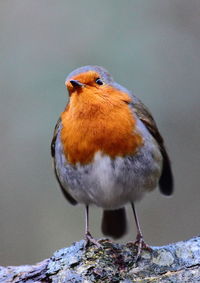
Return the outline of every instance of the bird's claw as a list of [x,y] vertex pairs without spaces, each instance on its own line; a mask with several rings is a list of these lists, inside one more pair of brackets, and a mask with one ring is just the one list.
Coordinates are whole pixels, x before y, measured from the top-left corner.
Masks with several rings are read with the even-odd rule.
[[136,240],[133,244],[133,245],[137,247],[137,250],[136,261],[140,258],[142,250],[148,250],[150,253],[152,250],[152,249],[149,245],[145,243],[142,235],[138,234]]
[[85,248],[89,247],[90,243],[94,244],[96,247],[100,248],[104,247],[94,238],[93,237],[90,233],[89,230],[87,233],[86,231],[85,238]]

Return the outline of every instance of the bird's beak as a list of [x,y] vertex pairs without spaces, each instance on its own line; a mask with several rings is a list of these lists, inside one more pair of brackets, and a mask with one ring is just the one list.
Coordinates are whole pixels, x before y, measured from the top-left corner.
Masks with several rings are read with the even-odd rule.
[[84,88],[84,84],[77,80],[69,80],[65,82],[65,84],[68,90],[69,94],[70,97],[71,95],[74,91],[77,91],[78,94],[79,92],[80,91],[83,86]]
[[77,80],[70,80],[71,85],[76,89],[78,89],[84,86],[84,84]]

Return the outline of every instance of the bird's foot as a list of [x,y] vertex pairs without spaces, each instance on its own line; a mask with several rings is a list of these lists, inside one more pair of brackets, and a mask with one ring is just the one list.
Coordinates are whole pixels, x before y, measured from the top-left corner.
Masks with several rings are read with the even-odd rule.
[[90,233],[89,231],[85,233],[85,248],[89,247],[89,246],[91,243],[95,245],[95,246],[99,248],[103,248],[103,246],[94,238],[93,237]]
[[127,243],[127,246],[132,249],[134,247],[136,247],[137,251],[135,259],[135,262],[137,262],[141,255],[142,250],[149,250],[147,251],[152,252],[152,248],[144,242],[143,237],[141,234],[138,234],[136,238],[136,241],[135,242],[131,242]]
[[137,250],[136,261],[140,258],[142,250],[148,250],[150,253],[152,250],[152,249],[149,245],[145,243],[142,235],[140,234],[138,234],[136,238],[136,241],[132,244],[137,247]]

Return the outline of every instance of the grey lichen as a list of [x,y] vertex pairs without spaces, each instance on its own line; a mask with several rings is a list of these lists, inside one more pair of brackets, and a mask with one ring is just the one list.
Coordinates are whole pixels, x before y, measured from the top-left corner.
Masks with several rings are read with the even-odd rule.
[[121,282],[125,283],[136,282],[200,282],[200,238],[193,238],[191,240],[161,247],[152,247],[152,251],[146,250],[142,251],[141,258],[136,262],[136,256],[137,248],[131,243],[124,245],[113,243],[108,240],[101,240],[102,249],[92,245],[85,250],[84,241],[76,242],[72,246],[60,250],[54,253],[52,257],[34,266],[29,266],[0,268],[0,282],[85,282],[93,282],[97,283],[104,282],[114,283]]
[[152,258],[152,262],[160,266],[171,266],[173,264],[174,260],[174,258],[171,253],[165,250],[166,249],[162,249],[158,251],[158,255],[157,256]]

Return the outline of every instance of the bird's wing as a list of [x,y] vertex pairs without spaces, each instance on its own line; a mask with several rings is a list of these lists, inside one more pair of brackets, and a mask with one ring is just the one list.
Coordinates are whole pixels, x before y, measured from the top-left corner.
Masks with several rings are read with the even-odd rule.
[[173,178],[170,161],[164,143],[163,139],[152,116],[150,112],[146,106],[137,98],[133,95],[133,101],[131,102],[131,106],[132,106],[137,116],[144,124],[154,138],[157,142],[160,148],[161,153],[163,158],[163,166],[161,176],[159,182],[159,187],[161,192],[166,195],[171,195],[173,192]]
[[62,185],[59,179],[59,177],[56,170],[55,161],[55,145],[58,133],[59,133],[60,126],[61,122],[61,118],[60,117],[56,124],[54,131],[53,138],[51,144],[51,154],[53,159],[54,169],[55,175],[58,182],[64,195],[69,202],[74,205],[77,204],[76,200],[68,193]]

